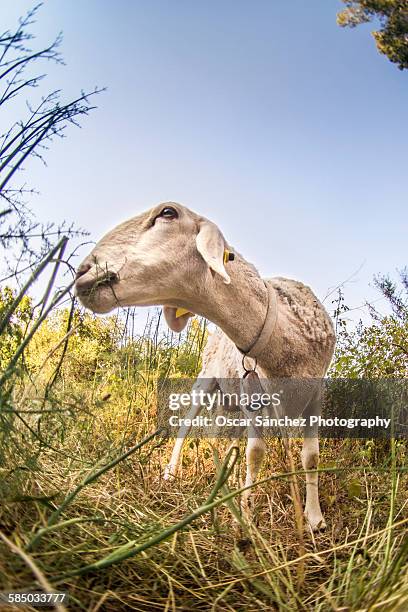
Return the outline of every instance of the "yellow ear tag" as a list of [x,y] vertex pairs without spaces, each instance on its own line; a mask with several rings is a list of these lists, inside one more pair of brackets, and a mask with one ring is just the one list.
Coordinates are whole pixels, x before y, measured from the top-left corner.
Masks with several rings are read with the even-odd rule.
[[188,309],[182,308],[177,308],[176,310],[175,317],[178,318],[184,315],[190,313],[188,314],[193,314]]
[[235,257],[235,255],[234,253],[229,251],[226,249],[225,248],[223,259],[224,265],[229,261],[234,261]]

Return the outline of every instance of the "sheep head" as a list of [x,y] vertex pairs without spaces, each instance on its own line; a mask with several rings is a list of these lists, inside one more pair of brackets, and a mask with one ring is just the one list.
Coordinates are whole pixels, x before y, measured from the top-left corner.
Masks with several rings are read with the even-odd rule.
[[173,331],[182,331],[192,313],[176,316],[177,308],[191,309],[194,297],[205,292],[207,285],[214,282],[214,277],[220,277],[226,285],[231,282],[224,266],[225,239],[216,225],[185,207],[172,202],[166,202],[121,224],[104,236],[78,268],[76,280],[76,292],[83,305],[97,313],[107,313],[119,306],[140,306],[163,305],[166,320]]

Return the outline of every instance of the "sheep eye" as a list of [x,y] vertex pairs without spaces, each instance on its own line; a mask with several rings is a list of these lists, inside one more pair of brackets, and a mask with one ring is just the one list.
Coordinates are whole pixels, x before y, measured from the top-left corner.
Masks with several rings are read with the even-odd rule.
[[170,207],[165,207],[160,213],[158,216],[161,217],[168,219],[174,219],[178,217],[178,213],[177,212],[174,208]]

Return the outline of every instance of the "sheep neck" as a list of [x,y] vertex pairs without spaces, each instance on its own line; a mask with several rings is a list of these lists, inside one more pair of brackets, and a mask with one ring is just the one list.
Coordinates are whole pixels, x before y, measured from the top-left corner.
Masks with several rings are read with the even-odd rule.
[[243,351],[250,349],[259,336],[265,321],[268,305],[268,297],[267,290],[263,281],[254,267],[244,260],[241,256],[237,255],[235,260],[226,265],[232,282],[226,285],[218,275],[211,277],[211,281],[199,290],[200,313],[221,328],[232,341]]

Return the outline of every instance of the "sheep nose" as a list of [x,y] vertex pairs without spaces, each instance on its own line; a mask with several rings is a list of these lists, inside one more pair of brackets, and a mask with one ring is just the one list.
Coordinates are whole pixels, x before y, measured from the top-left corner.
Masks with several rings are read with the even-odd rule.
[[82,263],[77,270],[75,278],[76,280],[78,279],[85,274],[91,269],[91,265],[88,263]]

